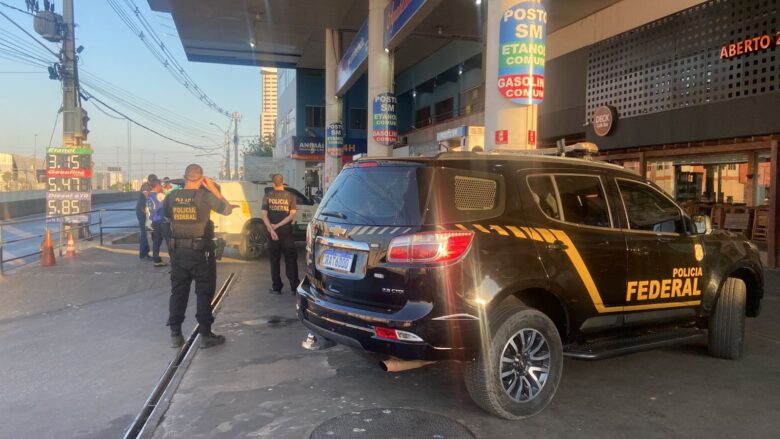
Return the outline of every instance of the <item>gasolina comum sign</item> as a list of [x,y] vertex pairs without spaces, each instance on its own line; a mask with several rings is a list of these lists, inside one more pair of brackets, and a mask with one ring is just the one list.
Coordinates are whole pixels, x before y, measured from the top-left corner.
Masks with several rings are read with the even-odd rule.
[[544,99],[544,74],[546,49],[545,42],[547,23],[547,13],[542,0],[522,0],[516,2],[502,13],[500,22],[498,80],[498,88],[503,97],[517,104],[526,105],[533,105],[540,104]]

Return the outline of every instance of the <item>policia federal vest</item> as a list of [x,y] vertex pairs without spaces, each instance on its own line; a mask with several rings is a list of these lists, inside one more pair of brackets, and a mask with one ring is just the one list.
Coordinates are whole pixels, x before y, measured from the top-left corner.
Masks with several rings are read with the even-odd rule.
[[167,196],[172,197],[171,204],[171,230],[173,239],[191,239],[202,238],[211,239],[207,234],[213,234],[213,229],[209,230],[209,218],[210,210],[203,199],[205,192],[202,190],[185,190],[181,189],[172,192]]

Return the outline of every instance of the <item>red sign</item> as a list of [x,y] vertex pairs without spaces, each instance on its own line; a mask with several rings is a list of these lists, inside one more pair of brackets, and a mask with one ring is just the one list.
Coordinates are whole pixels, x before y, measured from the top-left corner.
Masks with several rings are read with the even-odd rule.
[[776,34],[775,38],[768,34],[740,40],[730,44],[724,44],[721,49],[720,55],[720,59],[730,59],[755,52],[767,50],[774,46],[776,47],[780,47],[780,29]]
[[54,168],[46,169],[46,177],[61,178],[91,178],[92,174],[92,169],[72,169]]
[[498,145],[504,145],[508,143],[508,130],[498,130],[496,131],[495,132],[495,144]]
[[499,78],[498,83],[499,90],[503,97],[512,100],[517,103],[521,102],[528,105],[543,101],[544,97],[544,76],[540,75],[512,75],[505,77]]
[[536,131],[534,130],[529,130],[528,133],[528,144],[533,145],[537,144],[536,143]]

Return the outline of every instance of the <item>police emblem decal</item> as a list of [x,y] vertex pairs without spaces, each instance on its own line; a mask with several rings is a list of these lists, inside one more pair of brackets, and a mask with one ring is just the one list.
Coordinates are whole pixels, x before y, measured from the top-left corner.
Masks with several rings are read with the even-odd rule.
[[694,248],[696,261],[700,262],[703,260],[704,256],[703,247],[699,244],[695,244]]

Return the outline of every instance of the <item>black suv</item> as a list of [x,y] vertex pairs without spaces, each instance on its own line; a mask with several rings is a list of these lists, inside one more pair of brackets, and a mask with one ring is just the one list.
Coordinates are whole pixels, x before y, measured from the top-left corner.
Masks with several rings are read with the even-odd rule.
[[581,159],[512,154],[445,153],[433,158],[361,160],[345,168],[327,193],[308,229],[305,279],[298,289],[298,310],[301,321],[312,331],[335,342],[407,360],[466,360],[465,382],[474,401],[492,414],[515,420],[539,413],[552,400],[560,380],[563,355],[581,359],[596,359],[681,342],[707,339],[711,355],[736,360],[742,351],[745,317],[758,315],[763,291],[763,272],[757,248],[740,235],[709,230],[706,217],[692,219],[666,194],[640,176],[617,166]]

